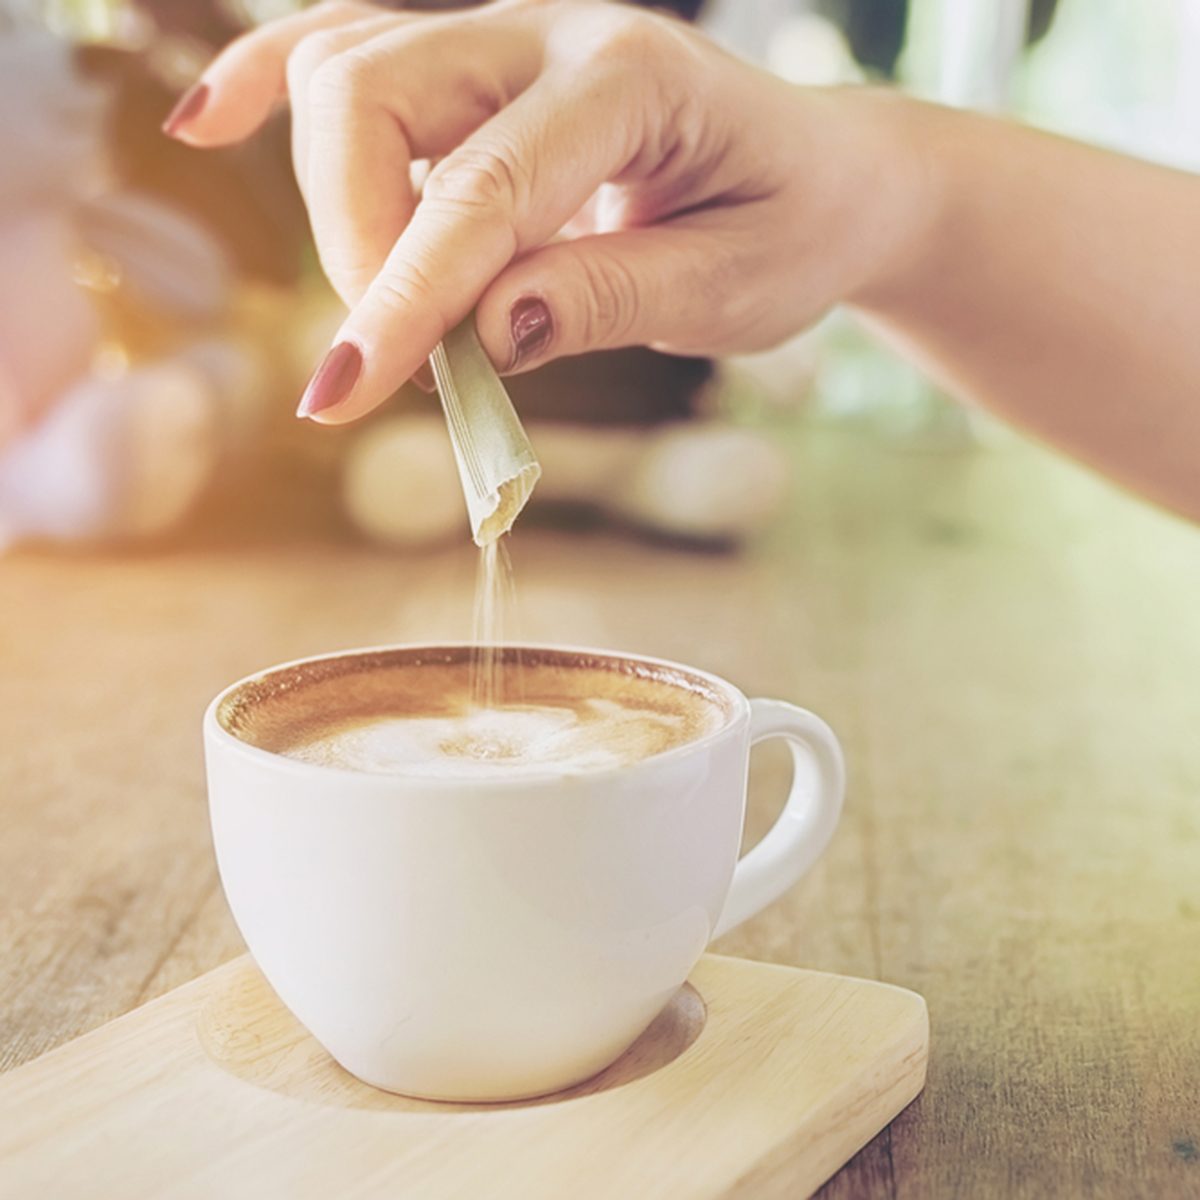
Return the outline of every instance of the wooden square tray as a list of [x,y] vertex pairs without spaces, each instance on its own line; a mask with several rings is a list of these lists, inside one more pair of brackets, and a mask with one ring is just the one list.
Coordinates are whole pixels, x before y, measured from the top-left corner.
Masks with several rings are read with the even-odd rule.
[[929,1024],[921,996],[889,985],[709,955],[649,1030],[616,1064],[582,1086],[538,1100],[495,1105],[458,1105],[409,1100],[363,1085],[336,1065],[281,1004],[248,958],[240,958],[0,1078],[0,1197],[205,1200],[419,1200],[671,1200],[800,1197],[812,1192],[908,1104],[924,1086]]

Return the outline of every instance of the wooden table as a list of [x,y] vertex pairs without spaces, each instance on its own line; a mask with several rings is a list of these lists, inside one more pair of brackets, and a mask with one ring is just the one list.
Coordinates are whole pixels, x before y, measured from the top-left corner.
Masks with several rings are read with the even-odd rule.
[[[1200,534],[1020,442],[955,455],[920,454],[829,431],[796,440],[796,497],[789,521],[745,555],[714,555],[642,543],[616,533],[519,529],[514,545],[522,635],[674,656],[725,674],[751,692],[792,698],[821,712],[843,737],[852,778],[844,823],[826,860],[792,895],[724,941],[721,951],[894,981],[928,997],[934,1051],[925,1095],[824,1188],[823,1197],[1200,1196]],[[206,824],[198,719],[207,700],[228,680],[273,661],[359,643],[469,636],[474,560],[468,546],[411,558],[361,545],[283,499],[268,529],[245,514],[166,550],[80,555],[25,552],[0,561],[0,1068],[27,1060],[240,952],[217,882]],[[754,762],[749,837],[757,837],[781,802],[787,759],[773,746]]]

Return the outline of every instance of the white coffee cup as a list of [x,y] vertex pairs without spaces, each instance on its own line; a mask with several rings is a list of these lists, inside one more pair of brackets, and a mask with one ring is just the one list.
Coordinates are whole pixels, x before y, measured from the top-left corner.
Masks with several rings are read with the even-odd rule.
[[[382,651],[353,651],[285,664],[234,684],[214,700],[204,718],[210,808],[217,861],[228,902],[253,957],[282,1001],[346,1070],[380,1088],[419,1097],[477,1102],[521,1098],[563,1089],[604,1069],[639,1036],[680,987],[712,939],[748,919],[791,887],[819,859],[837,826],[845,784],[842,754],[832,730],[811,713],[779,700],[748,699],[729,682],[685,666],[632,655],[543,647],[532,650],[629,663],[695,678],[727,705],[725,724],[700,739],[628,765],[564,774],[460,780],[348,771],[288,758],[253,746],[228,731],[222,715],[236,696],[308,663]],[[789,740],[796,769],[786,805],[769,833],[739,862],[750,746],[773,736]]]

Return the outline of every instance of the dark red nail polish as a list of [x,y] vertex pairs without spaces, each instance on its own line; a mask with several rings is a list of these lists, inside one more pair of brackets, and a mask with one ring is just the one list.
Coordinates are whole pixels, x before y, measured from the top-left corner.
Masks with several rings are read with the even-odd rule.
[[550,311],[543,298],[533,296],[519,298],[510,309],[510,331],[513,348],[512,360],[508,369],[515,369],[531,358],[543,352],[553,336],[553,323]]
[[419,366],[411,377],[414,384],[425,393],[430,394],[436,391],[436,380],[430,364],[426,361]]
[[176,136],[181,129],[198,115],[206,105],[209,95],[209,89],[207,83],[199,82],[187,90],[180,98],[162,125],[163,132],[170,136]]
[[343,402],[350,394],[361,371],[363,360],[360,350],[350,342],[340,342],[330,350],[308,383],[297,410],[297,417],[308,417],[331,408]]

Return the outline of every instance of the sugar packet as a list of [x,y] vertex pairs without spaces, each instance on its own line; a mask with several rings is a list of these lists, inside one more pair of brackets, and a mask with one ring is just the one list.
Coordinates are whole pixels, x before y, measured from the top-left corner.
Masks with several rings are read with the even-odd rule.
[[487,546],[508,531],[530,497],[542,469],[508,394],[478,339],[472,314],[447,334],[430,358],[460,475],[474,541],[481,546]]

